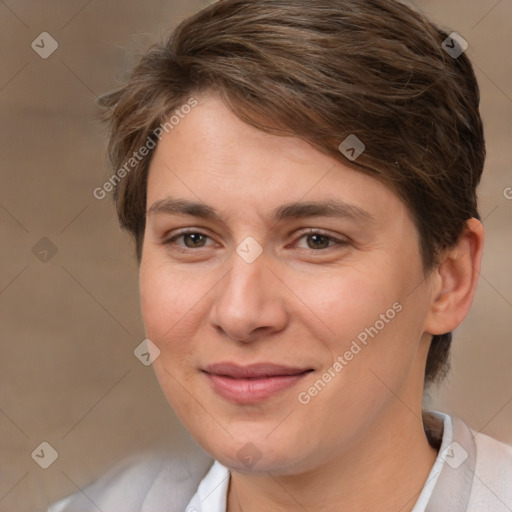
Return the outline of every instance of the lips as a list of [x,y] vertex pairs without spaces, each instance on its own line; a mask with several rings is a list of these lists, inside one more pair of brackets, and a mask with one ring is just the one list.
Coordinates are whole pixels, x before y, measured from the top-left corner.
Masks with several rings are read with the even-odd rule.
[[206,367],[203,371],[206,375],[214,391],[224,398],[239,404],[246,404],[263,401],[297,383],[314,369],[309,368],[278,365],[271,363],[262,363],[246,366],[242,366],[231,363],[218,363]]
[[267,377],[287,376],[298,375],[311,370],[310,368],[297,368],[277,365],[270,363],[262,363],[245,366],[241,366],[231,363],[220,363],[207,366],[204,371],[210,374],[234,378],[235,379],[259,379]]

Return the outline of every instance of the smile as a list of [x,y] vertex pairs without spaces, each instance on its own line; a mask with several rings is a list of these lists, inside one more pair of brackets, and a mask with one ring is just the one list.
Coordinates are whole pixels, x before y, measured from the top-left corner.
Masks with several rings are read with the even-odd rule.
[[313,370],[309,368],[296,368],[265,363],[248,366],[242,366],[229,363],[223,363],[209,366],[204,371],[214,391],[221,396],[226,399],[239,404],[246,404],[260,402],[273,396],[297,383]]

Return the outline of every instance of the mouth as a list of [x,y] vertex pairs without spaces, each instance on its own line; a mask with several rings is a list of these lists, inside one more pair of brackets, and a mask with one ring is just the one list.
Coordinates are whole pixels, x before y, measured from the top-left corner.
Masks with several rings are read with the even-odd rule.
[[242,366],[231,363],[220,363],[207,366],[203,371],[207,377],[214,391],[227,400],[240,404],[247,404],[263,401],[296,384],[314,370],[310,368],[284,366],[271,363],[262,363],[246,366]]

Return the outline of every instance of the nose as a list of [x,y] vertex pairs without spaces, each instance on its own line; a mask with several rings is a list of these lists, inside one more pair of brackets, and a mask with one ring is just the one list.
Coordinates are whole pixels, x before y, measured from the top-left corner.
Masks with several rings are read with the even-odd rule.
[[286,293],[286,288],[276,275],[276,271],[271,269],[264,252],[255,261],[248,263],[234,251],[232,259],[231,271],[221,281],[215,289],[216,293],[210,315],[210,321],[215,328],[231,339],[247,343],[252,342],[262,337],[266,337],[273,333],[279,332],[285,328],[288,322],[288,314],[285,307]]

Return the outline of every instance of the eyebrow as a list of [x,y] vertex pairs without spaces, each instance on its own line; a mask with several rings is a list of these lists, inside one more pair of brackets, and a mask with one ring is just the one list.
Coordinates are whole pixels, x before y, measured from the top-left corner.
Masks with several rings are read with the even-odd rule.
[[[355,220],[376,221],[375,217],[365,210],[355,205],[338,200],[331,199],[324,201],[314,201],[287,203],[276,208],[272,213],[271,219],[276,222],[291,219],[298,219],[312,217],[331,217],[346,218]],[[222,214],[216,209],[204,203],[192,201],[184,199],[176,199],[168,197],[152,204],[150,208],[147,210],[147,214],[162,214],[192,216],[208,220],[217,221],[227,224],[226,220]]]

